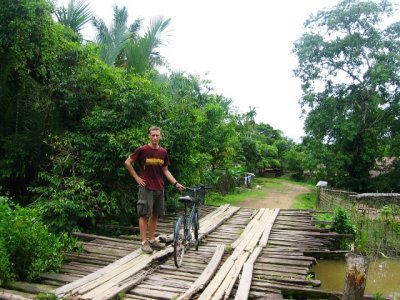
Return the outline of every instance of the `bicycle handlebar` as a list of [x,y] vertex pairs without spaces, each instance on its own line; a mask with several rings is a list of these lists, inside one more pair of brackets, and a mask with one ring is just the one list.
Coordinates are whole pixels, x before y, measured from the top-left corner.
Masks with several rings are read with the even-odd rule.
[[194,187],[185,187],[185,190],[190,190],[188,191],[196,192],[200,190],[204,190],[211,189],[211,187],[207,187],[203,185],[202,186]]

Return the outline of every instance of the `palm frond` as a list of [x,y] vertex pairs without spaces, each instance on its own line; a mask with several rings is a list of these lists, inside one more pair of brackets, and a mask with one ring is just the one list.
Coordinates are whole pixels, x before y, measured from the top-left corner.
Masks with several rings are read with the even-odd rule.
[[169,18],[165,20],[163,17],[157,17],[151,21],[150,26],[146,30],[143,37],[130,41],[127,46],[125,50],[127,60],[128,64],[128,70],[138,73],[142,73],[151,68],[157,65],[163,65],[164,59],[158,51],[157,51],[160,46],[164,45],[163,34],[165,34],[168,27],[170,23],[171,19]]
[[110,65],[114,65],[118,56],[120,55],[124,48],[129,38],[130,34],[126,25],[128,16],[126,6],[119,10],[118,6],[114,6],[114,16],[112,24],[109,29],[102,19],[93,18],[93,24],[97,31],[96,37],[96,41],[100,46],[100,55],[103,61]]
[[59,22],[70,28],[78,34],[83,27],[83,26],[89,22],[92,18],[92,14],[89,3],[86,3],[86,0],[71,0],[68,4],[67,8],[63,7],[56,9],[55,14]]

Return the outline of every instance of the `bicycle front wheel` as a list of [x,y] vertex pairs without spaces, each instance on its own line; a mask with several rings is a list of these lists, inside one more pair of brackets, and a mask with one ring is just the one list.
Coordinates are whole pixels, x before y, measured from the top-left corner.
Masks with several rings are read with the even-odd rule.
[[178,268],[181,266],[183,259],[185,251],[185,238],[183,233],[184,231],[184,223],[185,223],[182,216],[179,216],[175,225],[174,234],[174,240],[173,244],[174,250],[174,262],[176,267]]

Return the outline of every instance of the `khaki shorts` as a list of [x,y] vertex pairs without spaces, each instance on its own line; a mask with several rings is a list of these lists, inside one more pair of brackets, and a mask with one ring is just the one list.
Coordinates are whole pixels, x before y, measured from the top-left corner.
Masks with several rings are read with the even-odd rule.
[[143,187],[139,187],[138,196],[137,208],[137,212],[140,217],[149,217],[153,215],[160,216],[165,215],[164,194],[163,190],[158,191],[148,190]]

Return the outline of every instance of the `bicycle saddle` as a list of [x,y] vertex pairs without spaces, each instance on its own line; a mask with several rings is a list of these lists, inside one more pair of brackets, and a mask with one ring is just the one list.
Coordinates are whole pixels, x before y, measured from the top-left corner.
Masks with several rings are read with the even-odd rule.
[[183,196],[179,197],[179,201],[183,203],[193,203],[194,201],[195,200],[191,197],[187,195],[185,196]]

